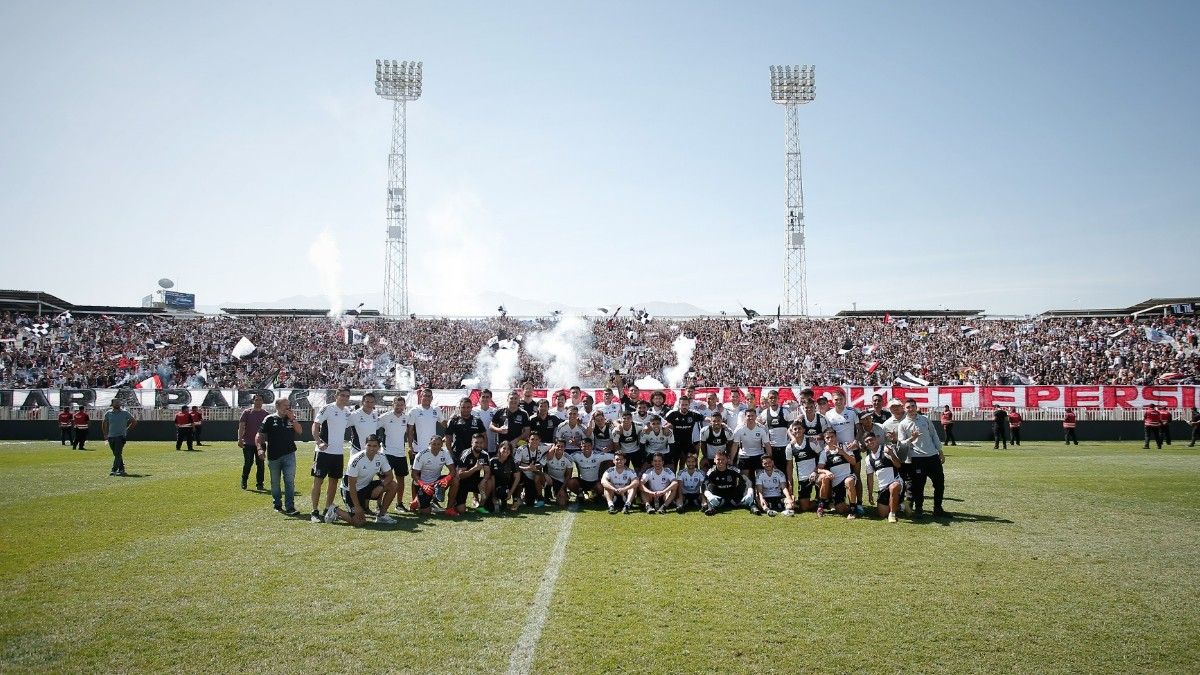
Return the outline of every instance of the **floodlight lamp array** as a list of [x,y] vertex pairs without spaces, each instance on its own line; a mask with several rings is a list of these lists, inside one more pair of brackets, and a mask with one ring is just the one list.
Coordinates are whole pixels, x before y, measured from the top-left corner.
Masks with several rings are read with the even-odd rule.
[[774,102],[784,104],[800,104],[810,102],[815,98],[815,66],[810,65],[796,66],[770,66],[771,97]]
[[375,90],[376,94],[384,98],[394,100],[415,100],[420,97],[422,88],[422,71],[423,63],[412,61],[376,60],[376,67]]

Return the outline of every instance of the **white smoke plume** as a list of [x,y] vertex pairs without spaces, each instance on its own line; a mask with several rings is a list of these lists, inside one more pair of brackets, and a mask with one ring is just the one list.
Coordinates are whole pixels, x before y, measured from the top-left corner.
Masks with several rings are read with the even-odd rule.
[[565,388],[574,385],[584,385],[582,371],[583,367],[594,350],[589,322],[580,317],[563,315],[550,330],[532,334],[527,337],[524,344],[532,358],[544,365],[546,385],[552,389]]
[[681,386],[686,376],[691,369],[693,356],[696,346],[696,339],[680,334],[673,343],[671,348],[677,358],[677,365],[663,369],[663,374],[668,387],[677,388]]
[[463,386],[474,388],[488,388],[502,390],[514,388],[522,373],[519,364],[519,343],[512,340],[501,340],[496,344],[490,343],[481,348],[475,359],[475,369],[472,375],[462,381]]
[[308,255],[310,263],[316,268],[320,285],[323,292],[329,301],[329,316],[336,318],[340,316],[344,308],[341,287],[341,271],[340,255],[336,239],[329,230],[325,228],[309,248]]

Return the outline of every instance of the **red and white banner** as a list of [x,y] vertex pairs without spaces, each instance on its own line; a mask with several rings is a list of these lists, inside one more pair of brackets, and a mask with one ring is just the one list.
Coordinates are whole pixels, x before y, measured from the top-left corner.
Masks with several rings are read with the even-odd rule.
[[[948,386],[932,386],[918,387],[896,386],[875,387],[847,386],[812,387],[815,396],[828,395],[839,389],[848,395],[848,405],[858,408],[870,407],[874,394],[880,394],[885,400],[913,398],[922,408],[949,406],[953,409],[989,409],[995,406],[1042,409],[1080,408],[1101,409],[1131,409],[1153,404],[1170,408],[1193,408],[1200,402],[1200,385],[1117,386],[1113,385]],[[771,390],[778,391],[781,402],[797,400],[802,387],[742,387],[743,395],[757,402]],[[722,402],[730,401],[732,388],[696,387],[696,397],[703,402],[709,393],[715,393]],[[592,395],[598,404],[603,402],[604,389],[588,389],[583,392]],[[673,404],[681,390],[663,389],[668,405]],[[497,405],[505,405],[507,392],[496,390],[493,395]],[[547,390],[535,390],[535,397],[546,398]],[[650,392],[643,389],[640,397],[649,398]],[[478,392],[472,392],[472,398],[478,400]]]
[[[812,387],[816,396],[829,395],[838,388],[846,393],[851,407],[870,407],[874,393],[887,400],[913,398],[922,408],[989,409],[995,406],[1040,409],[1082,408],[1087,409],[1133,409],[1152,404],[1169,408],[1193,408],[1200,402],[1200,385],[1111,386],[1103,385],[955,386],[902,386],[870,387],[849,385],[840,387]],[[248,405],[253,393],[262,393],[268,403],[281,397],[316,408],[334,399],[335,390],[325,389],[266,389],[244,390],[222,389],[135,389],[62,389],[0,390],[0,407],[17,408],[73,406],[104,407],[120,395],[126,405],[164,408],[187,404],[205,407],[237,407]],[[800,387],[742,387],[742,394],[757,403],[770,391],[777,390],[783,403],[799,398]],[[455,406],[464,395],[479,401],[480,390],[446,389],[433,391],[433,405],[440,407]],[[394,396],[403,396],[413,406],[417,401],[417,393],[410,390],[376,390],[375,394],[380,405],[389,407]],[[731,400],[732,388],[697,387],[696,396],[702,403],[711,392],[723,403]],[[597,405],[605,403],[605,389],[587,388],[582,393],[592,395]],[[508,390],[492,390],[495,406],[506,406]],[[667,405],[673,405],[681,389],[663,389]],[[569,391],[539,389],[534,392],[535,398],[546,398],[559,391],[569,396]],[[351,401],[356,403],[367,390],[352,391]],[[639,396],[649,399],[652,391],[643,389]]]

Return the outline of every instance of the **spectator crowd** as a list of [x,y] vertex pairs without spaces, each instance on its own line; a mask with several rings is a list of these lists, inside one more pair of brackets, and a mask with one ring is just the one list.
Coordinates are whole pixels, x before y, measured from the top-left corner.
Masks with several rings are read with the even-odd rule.
[[[605,385],[615,372],[629,382],[645,375],[663,380],[663,370],[678,362],[671,345],[681,333],[697,340],[686,384],[812,386],[840,384],[886,385],[898,377],[914,377],[932,384],[1139,384],[1195,382],[1200,364],[1195,320],[1181,317],[996,319],[992,318],[864,318],[753,320],[726,317],[633,319],[625,316],[590,319],[590,330],[573,348],[580,355],[579,384]],[[162,387],[396,388],[396,368],[412,367],[416,385],[455,389],[475,373],[477,356],[500,338],[522,340],[553,327],[555,319],[480,318],[391,320],[345,317],[339,321],[323,318],[201,316],[196,318],[125,316],[42,317],[8,313],[0,314],[0,388],[128,387],[157,374]],[[520,379],[544,384],[546,365],[519,349]],[[231,351],[243,336],[257,348],[253,355],[238,359]]]

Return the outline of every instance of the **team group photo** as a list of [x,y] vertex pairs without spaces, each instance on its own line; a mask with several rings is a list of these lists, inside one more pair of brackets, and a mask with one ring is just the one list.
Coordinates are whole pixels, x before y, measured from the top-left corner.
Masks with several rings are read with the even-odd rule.
[[4,0],[0,157],[0,479],[0,673],[1030,673],[1194,673],[1200,670],[1200,312],[1200,278],[1193,253],[1200,185],[1200,5],[1179,0],[1074,3],[688,2],[337,3],[44,3]]

